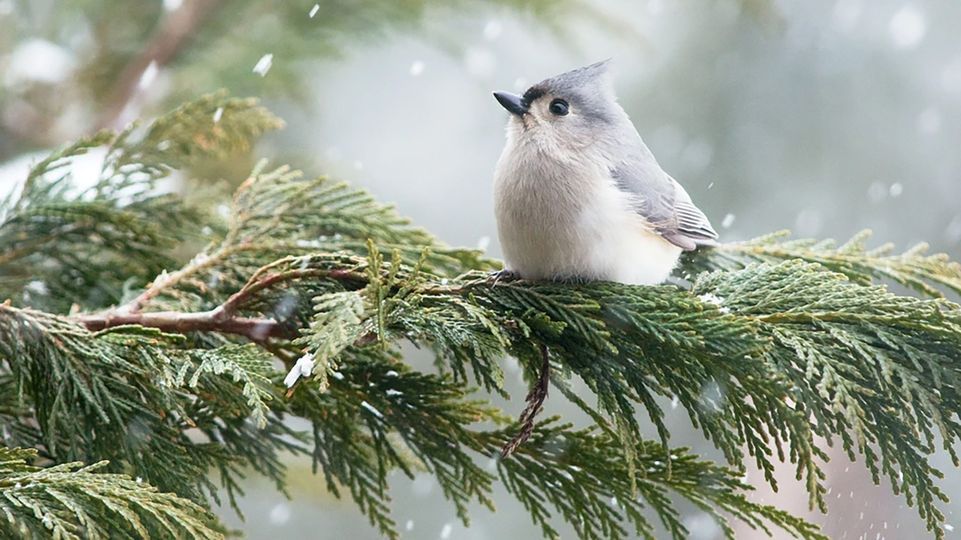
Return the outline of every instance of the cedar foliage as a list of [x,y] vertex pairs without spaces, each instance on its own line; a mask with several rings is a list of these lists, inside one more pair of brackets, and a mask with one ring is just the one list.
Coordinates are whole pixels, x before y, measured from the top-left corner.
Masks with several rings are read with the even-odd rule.
[[[0,487],[1,529],[24,537],[221,537],[225,532],[207,508],[210,500],[234,502],[245,470],[263,474],[284,491],[286,455],[308,455],[332,494],[348,495],[383,535],[396,538],[387,473],[430,471],[464,523],[473,500],[492,507],[491,490],[500,481],[549,538],[563,519],[585,538],[688,536],[677,505],[682,498],[715,517],[727,537],[733,537],[732,520],[802,538],[823,538],[815,526],[771,506],[754,503],[742,472],[753,463],[773,486],[775,462],[792,462],[814,505],[826,512],[823,444],[837,444],[913,505],[936,537],[942,536],[944,494],[930,456],[941,447],[958,463],[961,308],[942,295],[961,292],[961,266],[920,247],[901,254],[865,247],[866,233],[841,246],[774,235],[692,254],[680,270],[682,285],[642,287],[608,283],[545,283],[488,279],[496,264],[474,251],[449,248],[364,192],[340,182],[260,163],[235,192],[226,218],[156,189],[172,172],[188,176],[194,163],[251,147],[258,136],[282,123],[256,103],[219,94],[203,97],[149,124],[81,140],[35,165],[23,186],[0,204],[0,338]],[[544,366],[552,387],[589,414],[593,425],[580,429],[554,416],[536,421],[510,457],[493,459],[525,429],[483,398],[504,391],[500,362],[507,354],[517,358],[534,385]],[[674,398],[727,461],[718,465],[671,444],[661,398]],[[104,149],[104,165],[93,187],[78,189],[70,164],[93,149]],[[405,363],[399,345],[406,340],[434,352],[437,372],[418,372]],[[189,261],[177,261],[177,252],[206,234],[207,245]],[[878,282],[888,280],[913,288],[919,297],[895,295]],[[650,422],[660,439],[645,440],[641,427]],[[290,418],[306,419],[310,429],[293,429]],[[573,392],[578,380],[594,395]]]

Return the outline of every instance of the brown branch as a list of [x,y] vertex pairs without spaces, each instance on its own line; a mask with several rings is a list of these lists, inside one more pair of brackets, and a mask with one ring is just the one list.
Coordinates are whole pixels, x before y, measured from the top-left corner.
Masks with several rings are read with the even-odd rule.
[[144,313],[140,311],[144,304],[162,291],[170,284],[195,271],[201,266],[210,263],[208,258],[199,263],[190,264],[179,271],[158,280],[132,302],[113,310],[100,313],[75,315],[72,319],[82,324],[93,332],[123,325],[137,325],[178,333],[205,331],[239,335],[261,344],[271,337],[291,338],[296,335],[290,328],[271,318],[248,318],[235,316],[241,306],[256,293],[282,282],[309,277],[322,277],[350,281],[365,280],[364,275],[351,270],[341,269],[316,269],[290,270],[285,272],[267,273],[273,268],[287,260],[283,259],[258,269],[242,288],[217,307],[211,310],[200,312],[184,312],[168,311]]
[[522,429],[509,441],[505,444],[501,451],[501,456],[506,459],[522,444],[527,441],[533,432],[535,417],[541,410],[548,395],[550,374],[550,363],[548,350],[545,344],[540,344],[542,360],[537,379],[532,386],[526,398],[527,405],[521,414],[519,420]]
[[242,251],[252,246],[243,244],[235,246],[230,246],[220,249],[214,253],[200,258],[195,258],[182,268],[174,272],[160,276],[154,279],[143,292],[129,302],[117,308],[114,313],[121,314],[130,314],[139,313],[146,304],[170,287],[177,284],[185,278],[217,263],[236,252]]
[[112,128],[121,127],[116,125],[123,112],[136,96],[139,82],[146,69],[153,63],[159,68],[169,63],[180,53],[202,24],[218,5],[221,0],[190,0],[185,2],[176,10],[166,15],[160,23],[144,49],[127,64],[121,72],[97,124],[97,129]]
[[197,331],[207,331],[244,336],[254,342],[261,343],[271,337],[279,337],[288,338],[293,337],[289,329],[272,318],[252,318],[236,317],[224,319],[217,317],[217,310],[196,313],[170,312],[129,313],[125,314],[110,313],[77,315],[70,318],[84,325],[88,330],[97,331],[124,325],[136,325],[153,328],[168,332],[183,333]]
[[231,318],[240,306],[251,296],[280,282],[308,277],[331,278],[337,280],[365,280],[364,276],[353,271],[341,269],[315,269],[293,270],[261,276],[273,265],[269,265],[257,271],[240,290],[232,295],[220,306],[216,310],[221,318]]

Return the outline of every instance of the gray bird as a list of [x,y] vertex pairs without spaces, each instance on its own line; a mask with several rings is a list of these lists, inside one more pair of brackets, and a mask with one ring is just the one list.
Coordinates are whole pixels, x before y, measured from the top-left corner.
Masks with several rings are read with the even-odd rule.
[[558,75],[533,85],[522,96],[496,91],[493,96],[511,114],[507,127],[507,141],[496,168],[494,186],[498,234],[505,258],[505,272],[526,279],[572,279],[605,280],[633,284],[657,284],[668,278],[683,251],[716,244],[717,233],[680,184],[665,172],[642,140],[627,114],[616,101],[607,60]]

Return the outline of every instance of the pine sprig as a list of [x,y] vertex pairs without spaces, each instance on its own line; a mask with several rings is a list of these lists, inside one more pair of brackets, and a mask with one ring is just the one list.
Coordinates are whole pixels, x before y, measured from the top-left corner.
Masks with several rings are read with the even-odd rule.
[[[673,449],[670,461],[677,463],[672,471],[659,443],[642,441],[632,466],[641,473],[636,485],[632,486],[620,439],[610,431],[579,430],[550,421],[538,425],[531,438],[509,459],[492,461],[486,470],[475,464],[476,456],[496,455],[512,436],[512,430],[464,429],[484,421],[502,423],[505,417],[489,406],[467,400],[467,391],[449,379],[413,372],[389,356],[362,354],[351,358],[333,378],[326,394],[312,386],[295,392],[292,411],[311,418],[322,411],[327,415],[315,423],[315,464],[327,475],[329,490],[338,494],[340,485],[346,486],[373,524],[389,537],[396,537],[395,523],[390,519],[386,474],[396,467],[409,476],[421,468],[434,473],[444,493],[455,505],[458,515],[467,523],[465,504],[474,498],[489,506],[494,468],[507,489],[522,503],[547,537],[559,536],[551,523],[552,507],[584,538],[626,538],[632,533],[655,539],[656,530],[645,504],[661,519],[673,539],[688,536],[671,496],[680,495],[716,518],[729,539],[734,537],[722,511],[766,532],[768,525],[782,528],[798,538],[823,538],[814,526],[771,507],[750,502],[743,494],[751,488],[738,480],[738,472],[695,459],[683,449]],[[334,452],[343,444],[350,452]]]
[[[635,450],[633,468],[625,461],[619,438],[611,431],[577,430],[549,418],[537,426],[532,438],[511,457],[498,463],[499,474],[507,489],[520,500],[547,537],[558,538],[559,534],[552,526],[550,504],[574,527],[578,537],[592,539],[623,538],[629,534],[628,527],[643,538],[652,539],[663,537],[649,519],[649,511],[657,515],[670,538],[685,539],[690,534],[675,506],[672,496],[679,496],[714,518],[726,538],[734,538],[734,531],[729,525],[725,513],[734,516],[751,527],[771,534],[769,526],[777,526],[797,538],[825,539],[813,525],[772,507],[751,502],[743,495],[752,488],[739,480],[736,472],[698,459],[683,448],[674,448],[666,459],[659,443],[644,440]],[[511,435],[506,431],[481,433],[480,438],[493,450],[501,447]],[[631,480],[631,469],[640,472],[635,484]]]
[[271,410],[269,402],[275,398],[275,390],[270,379],[275,372],[269,353],[251,344],[243,346],[237,345],[227,345],[212,349],[202,349],[190,351],[186,356],[189,360],[182,364],[173,382],[177,386],[195,390],[201,386],[202,377],[207,374],[215,376],[228,375],[235,383],[242,383],[242,397],[246,400],[242,408],[229,416],[245,417],[248,413],[255,426],[262,429],[266,427]]
[[[18,405],[36,419],[40,437],[34,442],[44,457],[59,462],[110,460],[109,469],[119,471],[133,470],[153,485],[199,501],[216,489],[205,473],[214,466],[221,471],[223,484],[232,487],[247,465],[279,482],[285,473],[276,456],[278,451],[300,451],[296,436],[266,404],[275,402],[277,391],[265,378],[276,373],[261,350],[251,347],[229,346],[206,350],[185,349],[185,338],[147,328],[126,326],[93,333],[67,318],[0,305],[0,358],[10,371],[10,382]],[[213,443],[196,443],[186,432],[199,428]],[[14,427],[20,418],[8,418]],[[247,427],[266,424],[262,430]]]
[[763,320],[762,330],[772,336],[776,346],[767,354],[779,373],[793,380],[793,396],[817,417],[815,430],[829,441],[836,435],[853,461],[855,452],[862,454],[876,483],[882,473],[890,478],[894,492],[903,492],[932,530],[939,531],[944,518],[937,505],[948,500],[935,482],[942,474],[930,464],[928,456],[934,452],[939,438],[956,465],[959,461],[954,446],[961,432],[955,413],[961,405],[958,392],[961,374],[957,359],[961,344],[961,306],[941,300],[926,300],[896,296],[879,287],[864,287],[853,284],[840,274],[826,272],[818,265],[794,261],[775,265],[756,265],[753,272],[717,273],[705,275],[695,284],[695,291],[709,291],[719,297],[726,308]]
[[146,484],[123,475],[102,473],[104,462],[85,467],[80,463],[70,463],[43,468],[32,466],[26,463],[37,456],[34,450],[0,448],[0,534],[7,538],[20,537],[28,538],[99,539],[122,537],[147,539],[158,538],[176,538],[221,539],[225,533],[214,516],[206,509],[188,500],[160,491]]
[[[170,251],[188,236],[198,234],[187,225],[200,221],[200,211],[184,205],[174,194],[157,192],[158,182],[177,169],[188,167],[202,157],[213,159],[250,147],[259,135],[281,126],[279,120],[251,100],[229,98],[223,93],[206,96],[185,105],[141,129],[136,123],[118,135],[104,131],[61,149],[32,167],[22,187],[0,203],[0,298],[11,298],[22,304],[64,313],[76,304],[90,310],[117,303],[129,287],[141,285],[175,263]],[[81,168],[93,177],[76,178],[73,165],[81,158],[94,162],[89,153],[103,149],[102,163]],[[221,110],[221,120],[213,121],[216,110]]]
[[[957,375],[949,359],[961,349],[958,306],[941,300],[918,300],[859,285],[814,264],[787,262],[707,275],[689,292],[670,287],[629,287],[606,283],[581,284],[503,283],[492,286],[482,279],[441,285],[413,269],[380,264],[386,279],[414,285],[390,287],[390,294],[366,297],[383,307],[366,309],[367,317],[353,326],[408,339],[429,335],[439,350],[457,350],[465,345],[456,339],[440,343],[417,325],[432,328],[441,312],[462,313],[465,302],[497,329],[495,335],[486,324],[476,324],[468,335],[477,336],[477,348],[501,341],[527,365],[537,361],[529,342],[547,344],[556,370],[578,375],[597,396],[601,410],[615,421],[625,456],[642,440],[634,412],[637,405],[643,406],[661,433],[664,456],[668,463],[668,435],[656,396],[675,397],[695,423],[738,469],[745,465],[744,449],[773,485],[775,461],[791,460],[810,491],[812,504],[825,509],[823,475],[819,464],[827,457],[814,438],[840,439],[849,453],[862,453],[871,471],[898,479],[896,490],[907,495],[933,530],[943,517],[936,505],[944,496],[934,482],[941,474],[927,463],[937,435],[951,445],[957,436],[954,386]],[[428,317],[399,316],[409,306],[436,306]],[[865,374],[886,384],[865,383]]]
[[157,306],[188,310],[212,307],[243,286],[251,275],[262,267],[285,257],[346,251],[366,256],[368,240],[373,240],[381,249],[398,252],[408,264],[415,264],[427,248],[429,255],[422,265],[439,274],[458,274],[467,270],[493,268],[493,262],[482,258],[478,251],[447,248],[422,229],[410,225],[409,220],[398,215],[392,207],[378,203],[365,191],[325,177],[307,178],[299,171],[284,166],[267,171],[265,161],[261,161],[235,193],[227,232],[224,237],[210,246],[179,271],[159,276],[146,291],[132,302],[132,309],[139,310],[150,302]]
[[921,243],[902,253],[895,253],[893,244],[888,243],[872,249],[867,246],[872,232],[865,229],[843,244],[838,246],[833,240],[791,239],[788,231],[777,232],[744,242],[722,244],[715,249],[701,251],[688,255],[683,268],[691,275],[710,270],[734,270],[756,262],[777,262],[797,259],[818,263],[828,270],[844,274],[850,279],[862,284],[869,284],[881,279],[900,284],[928,296],[942,297],[945,290],[961,295],[961,264],[952,260],[944,253],[928,254],[928,244]]

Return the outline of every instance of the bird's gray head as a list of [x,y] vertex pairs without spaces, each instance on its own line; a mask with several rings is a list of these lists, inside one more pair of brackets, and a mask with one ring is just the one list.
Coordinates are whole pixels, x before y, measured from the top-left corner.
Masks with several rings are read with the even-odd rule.
[[621,107],[617,104],[608,68],[610,60],[605,60],[546,79],[532,86],[521,96],[505,92],[494,92],[494,96],[501,105],[511,113],[508,128],[509,143],[532,142],[543,148],[567,151],[588,145],[599,137],[610,134],[629,120]]

